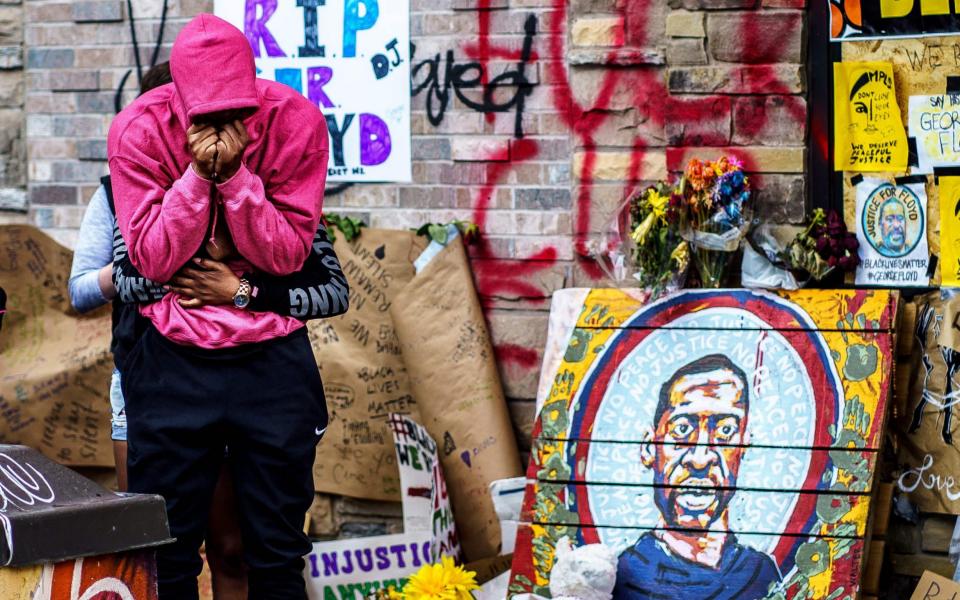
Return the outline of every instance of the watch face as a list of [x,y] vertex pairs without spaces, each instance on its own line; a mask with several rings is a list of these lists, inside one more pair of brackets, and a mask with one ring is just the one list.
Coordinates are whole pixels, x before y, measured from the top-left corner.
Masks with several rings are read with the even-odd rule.
[[250,295],[239,295],[239,294],[234,297],[234,303],[235,307],[242,309],[247,307],[250,301]]

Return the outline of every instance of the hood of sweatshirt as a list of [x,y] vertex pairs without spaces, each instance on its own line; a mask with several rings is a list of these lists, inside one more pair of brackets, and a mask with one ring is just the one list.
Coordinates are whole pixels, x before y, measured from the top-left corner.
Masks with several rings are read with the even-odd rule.
[[258,108],[260,104],[256,84],[256,70],[253,53],[248,41],[242,32],[226,21],[211,14],[200,14],[184,27],[177,37],[172,48],[170,60],[171,76],[187,116],[192,121],[196,116],[224,110]]

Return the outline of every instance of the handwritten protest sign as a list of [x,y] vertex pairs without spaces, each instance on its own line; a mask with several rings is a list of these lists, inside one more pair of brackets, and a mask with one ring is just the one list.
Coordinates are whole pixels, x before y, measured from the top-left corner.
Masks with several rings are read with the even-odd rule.
[[402,501],[405,532],[418,531],[432,531],[434,536],[433,556],[451,556],[459,558],[461,552],[448,493],[436,443],[424,427],[408,417],[391,413],[389,421],[394,436],[402,486]]
[[856,284],[861,285],[904,287],[923,287],[929,284],[928,269],[930,261],[927,242],[927,198],[925,189],[926,179],[923,175],[915,178],[903,179],[894,184],[881,179],[865,178],[857,185],[857,234],[861,263],[856,270]]
[[932,173],[934,167],[953,166],[960,163],[960,95],[911,96],[909,100],[909,134],[916,139],[918,166],[911,169],[911,173]]
[[406,578],[425,564],[435,563],[444,555],[459,558],[460,550],[443,474],[437,455],[437,444],[420,424],[406,416],[392,413],[387,417],[393,436],[403,493],[404,533],[391,535],[314,543],[313,550],[308,556],[305,571],[308,593],[311,600],[362,600],[376,590],[402,587]]
[[944,300],[938,291],[915,298],[916,316],[912,330],[902,334],[912,336],[914,341],[907,371],[914,374],[900,393],[903,404],[898,410],[898,464],[902,466],[897,481],[898,489],[923,511],[960,514],[960,485],[954,477],[960,467],[960,430],[960,421],[955,413],[960,409],[960,350],[954,348],[956,331],[960,326],[957,300]]
[[67,281],[74,254],[38,229],[27,226],[0,226],[0,280],[8,295],[7,312],[0,338],[0,439],[9,444],[23,444],[37,449],[60,463],[77,466],[112,466],[114,462],[110,442],[110,407],[108,397],[110,375],[113,365],[109,347],[112,322],[107,308],[86,316],[78,316],[70,307],[67,295]]
[[337,236],[334,247],[350,285],[350,309],[344,316],[309,323],[309,333],[323,381],[330,418],[328,429],[319,447],[314,468],[314,482],[318,491],[379,500],[399,500],[400,486],[392,435],[387,423],[389,412],[418,415],[396,333],[389,310],[395,296],[414,277],[413,259],[418,252],[418,238],[410,231],[368,229],[359,237],[349,244],[341,234]]
[[955,600],[960,597],[960,584],[942,576],[929,571],[925,571],[916,589],[911,596],[910,600]]
[[858,171],[905,171],[908,165],[908,151],[907,140],[896,98],[892,64],[885,62],[834,62],[835,166],[835,170]]
[[382,3],[374,0],[215,0],[214,13],[243,30],[252,47],[260,77],[286,84],[302,93],[319,107],[326,116],[330,137],[329,179],[335,182],[411,181],[409,1]]
[[442,445],[441,460],[447,478],[466,560],[471,561],[497,555],[500,550],[500,526],[488,488],[493,481],[523,475],[518,452],[485,320],[477,298],[463,245],[458,236],[437,254],[394,299],[391,310],[422,423]]

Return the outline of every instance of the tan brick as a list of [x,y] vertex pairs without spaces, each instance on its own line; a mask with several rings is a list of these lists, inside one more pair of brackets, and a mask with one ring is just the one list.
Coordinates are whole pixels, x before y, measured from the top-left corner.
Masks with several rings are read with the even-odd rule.
[[[713,13],[708,18],[708,45],[712,58],[723,62],[761,64],[778,63],[800,63],[803,59],[803,13],[795,11],[787,12]],[[749,23],[749,31],[758,33],[757,38],[745,43],[745,23]]]
[[671,171],[681,171],[692,158],[708,159],[712,160],[723,155],[734,155],[739,157],[744,161],[746,168],[749,172],[769,173],[803,173],[805,168],[806,149],[802,147],[765,147],[752,146],[748,147],[715,147],[699,148],[695,147],[671,148],[667,150],[667,163]]
[[703,38],[678,38],[668,40],[666,48],[666,61],[669,66],[700,65],[708,64],[708,60],[704,43]]
[[476,162],[505,162],[510,160],[510,142],[509,138],[470,136],[456,136],[451,141],[451,149],[453,161]]
[[487,313],[491,337],[500,367],[505,393],[509,398],[528,399],[535,399],[539,377],[543,351],[546,344],[548,313],[544,311],[507,311],[495,310]]
[[588,17],[574,20],[571,30],[571,39],[574,46],[592,46],[611,47],[622,46],[624,42],[624,23],[622,17]]
[[797,94],[805,91],[805,73],[802,65],[790,64],[778,64],[774,65],[718,65],[671,68],[668,74],[668,83],[670,92],[715,94],[719,93],[739,95],[764,93],[789,94]]
[[[584,173],[584,166],[587,155],[585,151],[578,151],[574,156],[574,176],[581,180],[588,178],[599,181],[624,181],[632,177],[631,170],[634,159],[634,153],[623,151],[598,151],[593,162],[593,167],[590,173]],[[640,160],[639,177],[643,179],[658,179],[665,178],[667,174],[666,155],[661,151],[645,151]]]
[[700,12],[680,11],[674,11],[667,15],[666,20],[666,35],[672,37],[679,37],[702,38],[706,37],[705,20],[705,14]]

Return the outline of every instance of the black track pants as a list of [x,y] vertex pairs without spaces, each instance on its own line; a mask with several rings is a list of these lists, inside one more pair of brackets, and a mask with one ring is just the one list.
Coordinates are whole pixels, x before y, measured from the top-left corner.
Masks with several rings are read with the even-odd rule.
[[249,598],[257,600],[304,600],[303,558],[312,548],[303,530],[304,518],[314,496],[312,472],[316,446],[328,421],[321,381],[305,328],[284,338],[222,350],[206,350],[173,344],[150,326],[131,351],[124,366],[122,381],[128,422],[128,467],[130,492],[161,494],[165,498],[172,536],[177,541],[157,549],[160,600],[192,600],[198,597],[197,580],[202,564],[198,552],[206,530],[212,493],[227,446],[241,521],[245,557],[249,570]]

